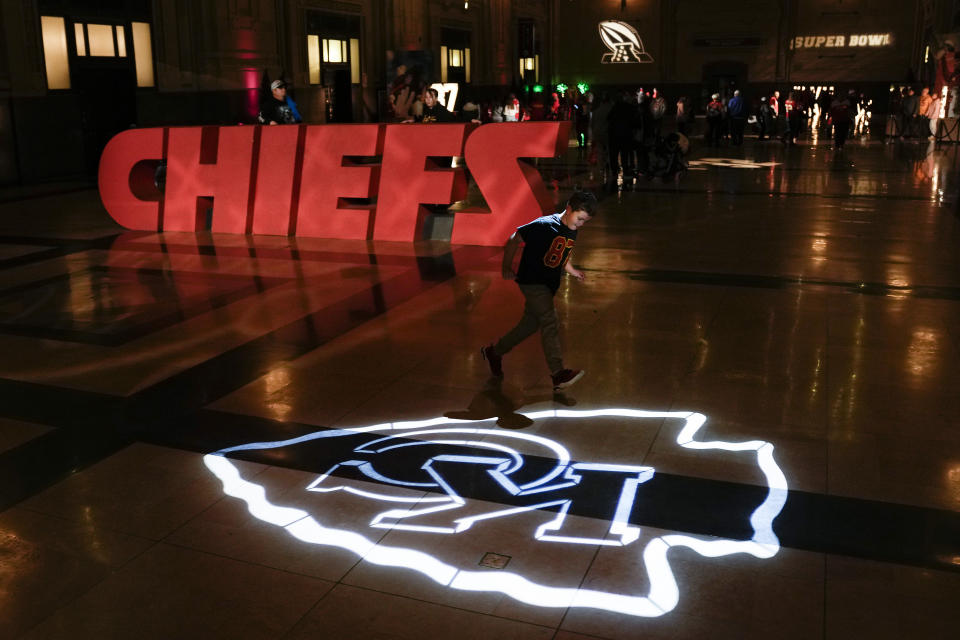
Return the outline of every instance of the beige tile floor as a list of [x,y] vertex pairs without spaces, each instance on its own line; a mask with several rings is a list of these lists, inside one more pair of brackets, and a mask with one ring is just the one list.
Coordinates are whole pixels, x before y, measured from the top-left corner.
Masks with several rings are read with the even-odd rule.
[[[539,343],[533,338],[505,358],[506,380],[492,384],[478,349],[513,326],[521,301],[514,285],[499,278],[499,254],[455,255],[456,275],[432,280],[419,270],[446,246],[175,234],[120,236],[90,190],[0,203],[0,263],[0,313],[0,472],[10,490],[0,521],[0,638],[328,638],[399,639],[539,638],[558,640],[658,638],[951,638],[960,624],[960,536],[945,544],[933,529],[899,532],[913,525],[960,527],[960,246],[960,219],[954,213],[958,150],[908,145],[850,144],[842,157],[828,148],[748,145],[710,154],[778,163],[753,170],[698,166],[676,190],[653,183],[604,197],[602,213],[582,230],[573,261],[588,273],[585,283],[566,282],[556,297],[568,362],[588,375],[561,397],[552,394]],[[639,539],[624,546],[537,540],[533,532],[556,515],[555,507],[484,520],[457,534],[369,526],[385,503],[345,491],[306,491],[344,453],[338,437],[256,451],[254,458],[230,461],[245,484],[229,489],[205,462],[204,454],[228,446],[446,416],[483,422],[435,426],[487,456],[515,454],[549,461],[548,441],[561,445],[574,461],[653,467],[672,499],[644,517],[695,523],[697,531],[640,523]],[[868,503],[888,523],[845,548],[819,537],[819,523],[792,518],[775,555],[702,554],[678,545],[664,557],[677,588],[675,604],[653,616],[625,613],[663,580],[646,550],[675,535],[721,544],[723,527],[745,513],[721,497],[731,488],[759,496],[768,482],[753,453],[679,447],[681,420],[670,417],[524,418],[535,411],[586,411],[612,408],[705,414],[698,441],[768,441],[791,490],[786,509],[809,499],[838,510]],[[110,345],[42,333],[51,325],[114,328],[123,318],[164,305],[181,311],[136,338]],[[615,497],[608,489],[578,499],[563,524],[564,534],[615,541],[610,525]],[[454,517],[443,511],[400,522],[444,528],[457,518],[507,509],[515,499],[482,494],[483,474],[462,483],[472,491]],[[423,480],[424,451],[440,436],[426,428],[395,430],[408,446],[397,449],[389,472]],[[596,182],[597,172],[571,151],[566,169],[546,163],[541,171],[560,175],[563,197],[572,182]],[[437,490],[389,485],[397,505],[430,506]],[[111,288],[96,279],[97,270],[136,269],[141,285]],[[58,257],[30,261],[30,256],[65,240],[94,242]],[[71,285],[31,299],[30,284],[72,273]],[[221,305],[214,295],[238,277],[253,289]],[[338,476],[331,478],[357,491],[382,491],[384,485]],[[487,551],[510,557],[503,570],[478,566]],[[598,593],[603,606],[577,606],[572,594]],[[917,161],[936,172],[936,184],[911,169]],[[715,504],[685,491],[719,491]],[[883,549],[887,540],[903,541],[903,554]],[[184,272],[207,277],[201,285],[183,280]],[[277,278],[278,286],[256,289],[262,278]]]

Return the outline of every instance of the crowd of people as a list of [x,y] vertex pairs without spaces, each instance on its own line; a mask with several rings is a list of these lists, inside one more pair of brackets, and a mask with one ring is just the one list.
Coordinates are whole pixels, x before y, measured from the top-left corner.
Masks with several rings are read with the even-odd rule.
[[934,140],[938,133],[938,124],[941,108],[941,97],[939,93],[932,94],[929,87],[922,87],[918,96],[915,88],[910,86],[901,88],[892,87],[890,94],[887,120],[884,135],[887,140],[916,138]]
[[815,92],[811,89],[796,89],[788,92],[784,99],[778,89],[758,98],[758,103],[751,108],[736,89],[729,99],[723,99],[720,94],[713,94],[706,108],[707,131],[705,139],[709,146],[720,146],[725,138],[734,146],[742,145],[747,123],[754,123],[758,141],[777,140],[787,145],[794,145],[802,136],[833,137],[835,148],[842,149],[850,134],[862,135],[866,132],[872,107],[871,101],[863,94],[853,89],[834,93],[832,89],[820,88]]
[[[849,136],[866,134],[873,102],[853,89],[835,92],[831,88],[820,87],[815,92],[812,88],[787,91],[785,98],[778,89],[750,101],[737,90],[712,94],[698,105],[684,95],[671,104],[657,89],[595,93],[571,88],[563,92],[535,93],[524,103],[513,92],[501,98],[481,103],[468,99],[462,111],[470,115],[466,119],[481,123],[535,120],[572,120],[578,146],[588,149],[591,163],[602,164],[609,176],[621,173],[626,177],[676,178],[687,168],[684,159],[691,135],[702,133],[704,144],[713,147],[742,145],[749,125],[759,141],[774,140],[790,146],[805,136],[832,137],[836,149],[842,150]],[[904,100],[891,121],[898,136],[917,136],[931,127],[940,104],[925,88],[915,100],[912,90],[903,90]],[[403,121],[421,121],[423,99],[415,98],[410,104],[410,114]]]
[[[455,112],[444,106],[435,88],[413,86],[411,74],[401,74],[388,90],[387,119],[402,122],[454,122],[492,123],[537,120],[571,120],[577,145],[584,150],[590,163],[603,169],[609,184],[620,178],[679,179],[687,168],[685,159],[691,135],[702,133],[705,146],[742,146],[748,125],[752,125],[758,141],[775,140],[791,146],[804,136],[832,137],[835,149],[842,150],[849,136],[866,134],[873,102],[854,89],[834,92],[833,87],[794,88],[783,97],[778,89],[749,101],[739,90],[714,93],[697,105],[684,95],[671,104],[656,88],[593,93],[585,88],[559,87],[554,92],[527,92],[528,99],[521,101],[515,92],[482,102],[467,94],[457,101],[461,108]],[[887,139],[936,137],[941,99],[926,87],[892,88],[884,134]],[[276,80],[261,103],[260,122],[265,124],[301,122],[296,105],[286,94],[284,82]],[[697,123],[702,113],[703,127]]]

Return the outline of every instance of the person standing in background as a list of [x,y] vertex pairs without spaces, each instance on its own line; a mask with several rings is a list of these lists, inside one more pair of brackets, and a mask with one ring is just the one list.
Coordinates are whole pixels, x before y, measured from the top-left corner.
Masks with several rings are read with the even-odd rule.
[[677,132],[689,138],[691,125],[693,121],[693,113],[689,101],[685,96],[681,96],[678,100],[676,106],[677,110],[676,115],[676,128]]
[[780,92],[776,89],[768,100],[768,102],[771,112],[771,120],[769,130],[769,134],[771,138],[775,137],[777,135],[779,127],[780,109]]
[[271,95],[262,101],[260,111],[258,115],[258,123],[270,125],[285,124],[296,124],[297,120],[293,110],[287,101],[287,94],[286,85],[283,81],[278,79],[273,81],[270,86]]
[[744,129],[746,124],[747,110],[739,90],[735,90],[732,97],[727,105],[727,111],[730,119],[731,141],[734,146],[740,146],[743,142]]
[[837,151],[842,151],[851,126],[853,111],[852,99],[856,93],[852,88],[847,97],[836,97],[831,105],[831,117],[834,128],[835,147]]
[[711,95],[711,100],[706,107],[706,118],[708,127],[707,138],[708,145],[719,147],[721,143],[723,118],[723,114],[724,108],[719,99],[720,95],[716,93]]
[[925,137],[930,128],[927,113],[934,98],[930,94],[929,87],[923,87],[919,96],[917,113],[918,123],[918,136]]
[[903,122],[901,139],[909,137],[913,137],[917,134],[916,123],[917,125],[918,105],[919,101],[912,87],[904,88],[902,104]]
[[928,122],[928,140],[932,140],[936,139],[941,107],[942,106],[940,94],[937,94],[933,96],[926,113],[926,117]]

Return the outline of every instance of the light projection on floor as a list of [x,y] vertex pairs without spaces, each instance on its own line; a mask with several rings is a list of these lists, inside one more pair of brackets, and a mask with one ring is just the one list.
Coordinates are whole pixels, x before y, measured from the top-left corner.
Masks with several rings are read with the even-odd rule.
[[[691,412],[663,412],[614,408],[595,410],[547,410],[523,414],[534,421],[578,420],[588,429],[590,419],[670,419],[683,421],[675,442],[686,450],[752,453],[768,488],[765,497],[748,518],[753,535],[745,540],[674,534],[655,536],[636,550],[646,570],[649,589],[645,595],[537,583],[517,573],[454,566],[422,550],[377,542],[381,536],[329,526],[303,509],[275,504],[268,499],[264,487],[246,479],[229,457],[307,444],[324,446],[322,450],[336,450],[335,439],[361,437],[363,442],[349,450],[349,456],[332,464],[305,488],[319,497],[343,491],[383,508],[367,525],[371,530],[388,529],[422,533],[425,550],[437,536],[458,536],[491,520],[543,511],[546,520],[529,533],[541,543],[625,548],[641,539],[641,528],[629,522],[638,489],[655,476],[653,467],[599,462],[575,462],[564,445],[538,434],[485,427],[497,419],[467,421],[442,417],[345,429],[320,431],[289,440],[253,443],[223,449],[203,457],[207,467],[221,482],[226,494],[244,501],[250,513],[259,520],[280,527],[302,542],[345,549],[371,564],[415,571],[454,590],[498,592],[527,604],[545,607],[588,607],[635,616],[656,617],[672,611],[679,601],[680,592],[668,559],[672,549],[685,548],[710,559],[743,552],[760,559],[772,558],[781,548],[772,524],[785,505],[788,489],[786,478],[773,457],[774,445],[762,440],[736,442],[695,440],[706,419],[703,414]],[[594,502],[605,486],[611,488],[605,536],[581,536],[569,523],[569,514],[576,513],[574,492],[593,485],[602,489],[588,492]],[[477,487],[484,484],[488,493],[480,500],[462,496],[457,486]],[[488,495],[501,495],[502,500],[491,500]]]
[[709,167],[717,167],[737,169],[748,169],[767,168],[777,166],[781,164],[776,162],[763,162],[744,159],[712,157],[707,157],[689,161],[688,163],[690,170],[705,170]]

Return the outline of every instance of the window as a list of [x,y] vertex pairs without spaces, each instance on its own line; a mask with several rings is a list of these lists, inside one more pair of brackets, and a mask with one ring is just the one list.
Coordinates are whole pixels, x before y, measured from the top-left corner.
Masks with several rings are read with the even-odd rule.
[[320,84],[321,77],[320,58],[320,40],[318,35],[307,35],[307,42],[308,73],[310,84]]
[[[87,23],[72,23],[76,57],[123,58],[128,57],[127,42],[127,32],[124,25]],[[70,89],[69,57],[66,25],[63,17],[41,16],[41,27],[48,89]],[[150,24],[141,22],[132,22],[131,28],[137,83],[139,87],[154,87],[154,78]]]
[[86,56],[86,48],[84,26],[82,23],[75,23],[74,26],[75,37],[77,52],[77,56]]
[[323,62],[332,63],[342,63],[346,62],[348,57],[347,50],[347,40],[328,39],[324,38],[322,42],[323,44]]
[[521,57],[519,66],[520,76],[525,82],[539,83],[539,53],[533,56]]
[[124,27],[119,25],[73,23],[76,48],[76,56],[81,57],[127,57]]
[[351,84],[360,84],[360,64],[359,39],[351,38],[350,42]]
[[439,55],[441,83],[469,83],[471,72],[471,53],[470,49],[471,35],[470,31],[454,28],[442,28],[440,36],[441,46]]
[[331,38],[321,38],[317,35],[307,35],[307,55],[309,84],[321,84],[321,58],[324,63],[333,64],[341,64],[350,63],[351,84],[359,84],[361,80],[360,63],[360,47],[358,38],[352,38],[348,40]]
[[41,28],[48,89],[70,89],[70,77],[66,31],[64,19],[61,17],[41,16]]
[[137,87],[154,87],[154,75],[150,24],[142,22],[132,22],[131,27],[133,39],[133,45],[137,82]]
[[525,84],[539,84],[539,49],[539,33],[535,21],[531,19],[521,19],[518,23],[517,49],[519,62],[519,77],[521,82]]
[[112,57],[116,56],[116,51],[114,45],[114,31],[112,25],[96,24],[86,24],[89,48],[89,55],[95,57]]
[[361,43],[362,23],[360,15],[328,12],[307,9],[305,16],[305,28],[307,51],[307,65],[308,77],[310,85],[329,84],[334,83],[334,77],[346,71],[349,75],[351,84],[360,84],[362,76],[361,69]]
[[123,27],[119,25],[115,25],[115,30],[117,43],[118,57],[126,57],[127,53],[126,51],[125,36]]

